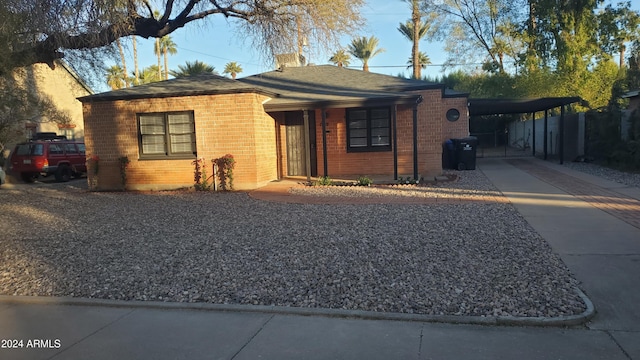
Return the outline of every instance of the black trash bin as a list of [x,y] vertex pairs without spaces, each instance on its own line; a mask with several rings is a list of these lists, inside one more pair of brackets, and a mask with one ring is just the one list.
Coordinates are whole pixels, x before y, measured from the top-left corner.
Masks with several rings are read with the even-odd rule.
[[448,139],[443,143],[442,162],[442,169],[456,169],[455,149],[453,139]]
[[477,137],[465,137],[467,138],[456,139],[452,139],[454,145],[455,159],[454,166],[459,170],[475,170],[476,166],[476,156],[478,141]]

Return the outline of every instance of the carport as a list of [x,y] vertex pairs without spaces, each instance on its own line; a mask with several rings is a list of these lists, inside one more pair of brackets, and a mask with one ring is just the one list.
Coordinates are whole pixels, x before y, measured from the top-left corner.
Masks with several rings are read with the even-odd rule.
[[545,115],[544,122],[544,148],[543,146],[544,159],[547,160],[548,154],[547,128],[548,124],[549,110],[560,107],[560,135],[559,133],[560,143],[559,150],[560,164],[564,163],[564,137],[565,106],[582,101],[580,97],[544,97],[546,98],[524,99],[488,99],[484,98],[474,99],[469,99],[469,117],[491,115],[520,114],[532,114],[533,122],[533,140],[532,153],[535,157],[536,150],[535,113],[544,111]]

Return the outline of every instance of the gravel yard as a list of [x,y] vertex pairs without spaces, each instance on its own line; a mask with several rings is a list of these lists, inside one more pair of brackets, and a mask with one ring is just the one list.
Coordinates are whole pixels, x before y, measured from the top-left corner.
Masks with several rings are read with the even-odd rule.
[[[271,305],[351,309],[422,314],[544,316],[576,315],[585,310],[584,304],[574,291],[576,285],[567,268],[544,241],[509,204],[479,203],[425,205],[302,205],[273,203],[256,200],[243,193],[158,192],[154,193],[88,193],[82,180],[65,184],[18,185],[0,190],[0,293],[7,295],[46,295],[112,299]],[[496,191],[480,171],[467,171],[458,182],[441,184],[417,196],[428,196],[426,192],[463,194]]]

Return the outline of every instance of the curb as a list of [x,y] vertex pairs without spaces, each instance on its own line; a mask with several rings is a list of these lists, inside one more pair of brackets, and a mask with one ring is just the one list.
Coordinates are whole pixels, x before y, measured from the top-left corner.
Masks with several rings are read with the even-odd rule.
[[417,322],[459,324],[497,326],[565,327],[582,325],[591,319],[595,314],[594,303],[577,287],[576,293],[581,297],[587,308],[582,314],[549,318],[545,317],[486,316],[425,315],[421,314],[387,313],[359,310],[330,309],[318,308],[301,308],[277,306],[198,303],[163,302],[149,301],[133,301],[61,297],[19,296],[0,295],[0,304],[87,306],[93,306],[123,308],[171,310],[191,310],[248,313],[259,313],[280,315],[317,316],[336,318],[371,320],[404,321]]

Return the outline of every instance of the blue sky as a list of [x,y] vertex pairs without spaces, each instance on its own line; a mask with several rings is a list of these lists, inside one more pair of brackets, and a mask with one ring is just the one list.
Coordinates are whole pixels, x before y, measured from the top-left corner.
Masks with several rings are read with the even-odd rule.
[[[244,71],[238,76],[242,77],[262,72],[273,70],[273,65],[258,52],[251,47],[251,41],[242,38],[234,31],[235,27],[222,16],[215,15],[206,20],[193,22],[171,34],[172,39],[177,45],[178,51],[176,55],[169,56],[169,68],[174,69],[188,61],[200,60],[213,66],[221,74],[226,63],[233,61],[239,62]],[[411,18],[409,4],[401,0],[368,0],[363,9],[363,16],[367,21],[367,25],[359,34],[365,36],[375,35],[380,41],[380,47],[385,48],[385,52],[373,58],[370,62],[371,71],[384,74],[395,75],[402,72],[409,75],[411,71],[406,69],[406,64],[411,52],[411,43],[397,31],[398,24]],[[437,42],[431,42],[427,39],[420,42],[420,50],[428,55],[433,65],[423,71],[423,75],[435,77],[443,74],[441,65],[445,62],[444,44]],[[139,67],[141,68],[158,63],[153,51],[154,39],[138,38],[138,47]],[[309,61],[315,64],[326,64],[331,54],[309,56]],[[133,70],[133,59],[130,40],[125,40],[128,45],[128,70]],[[640,0],[632,0],[632,8],[640,11]],[[352,59],[351,66],[361,67],[360,60]],[[344,38],[341,42],[342,47],[346,47],[351,38]],[[605,0],[605,5],[611,3],[616,4],[619,0]]]

